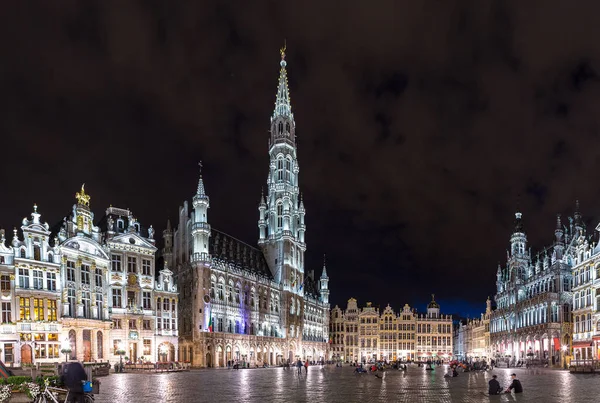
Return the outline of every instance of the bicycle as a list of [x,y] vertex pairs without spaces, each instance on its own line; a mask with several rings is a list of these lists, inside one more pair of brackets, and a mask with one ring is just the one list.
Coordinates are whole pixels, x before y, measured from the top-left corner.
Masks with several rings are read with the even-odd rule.
[[[66,394],[64,402],[68,401],[69,394],[69,390],[55,387],[50,387],[48,379],[44,380],[45,387],[43,391],[34,399],[33,403],[50,403],[48,402],[57,403],[61,403],[58,399],[58,394]],[[94,396],[92,392],[84,392],[84,403],[93,403],[95,400]]]

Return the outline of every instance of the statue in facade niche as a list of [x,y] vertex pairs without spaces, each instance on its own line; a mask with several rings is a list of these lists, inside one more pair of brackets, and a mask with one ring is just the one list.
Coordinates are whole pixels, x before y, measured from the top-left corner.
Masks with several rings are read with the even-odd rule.
[[109,231],[113,231],[114,229],[114,221],[112,217],[110,215],[107,220],[107,230]]

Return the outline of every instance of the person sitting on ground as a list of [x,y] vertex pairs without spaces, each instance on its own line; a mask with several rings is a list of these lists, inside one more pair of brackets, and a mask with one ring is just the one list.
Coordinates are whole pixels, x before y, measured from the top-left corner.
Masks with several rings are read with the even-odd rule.
[[493,375],[491,380],[488,382],[489,386],[489,387],[488,391],[489,395],[496,395],[501,393],[502,389],[497,379],[497,375]]
[[517,375],[514,373],[512,375],[511,373],[512,382],[508,388],[508,389],[504,392],[509,393],[514,389],[514,393],[521,393],[523,392],[523,388],[521,382],[517,379]]

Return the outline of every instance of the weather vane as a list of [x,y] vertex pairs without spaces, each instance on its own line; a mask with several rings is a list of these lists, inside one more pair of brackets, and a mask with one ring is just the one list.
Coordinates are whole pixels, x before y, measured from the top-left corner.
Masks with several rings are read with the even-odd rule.
[[199,168],[200,172],[201,173],[203,165],[201,159],[198,163]]

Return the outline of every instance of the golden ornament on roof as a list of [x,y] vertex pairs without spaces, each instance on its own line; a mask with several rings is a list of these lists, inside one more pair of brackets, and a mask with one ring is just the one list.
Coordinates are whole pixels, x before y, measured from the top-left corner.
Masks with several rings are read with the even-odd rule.
[[81,191],[76,193],[76,198],[79,204],[86,206],[89,206],[90,196],[86,194],[84,188],[85,184],[82,184]]

